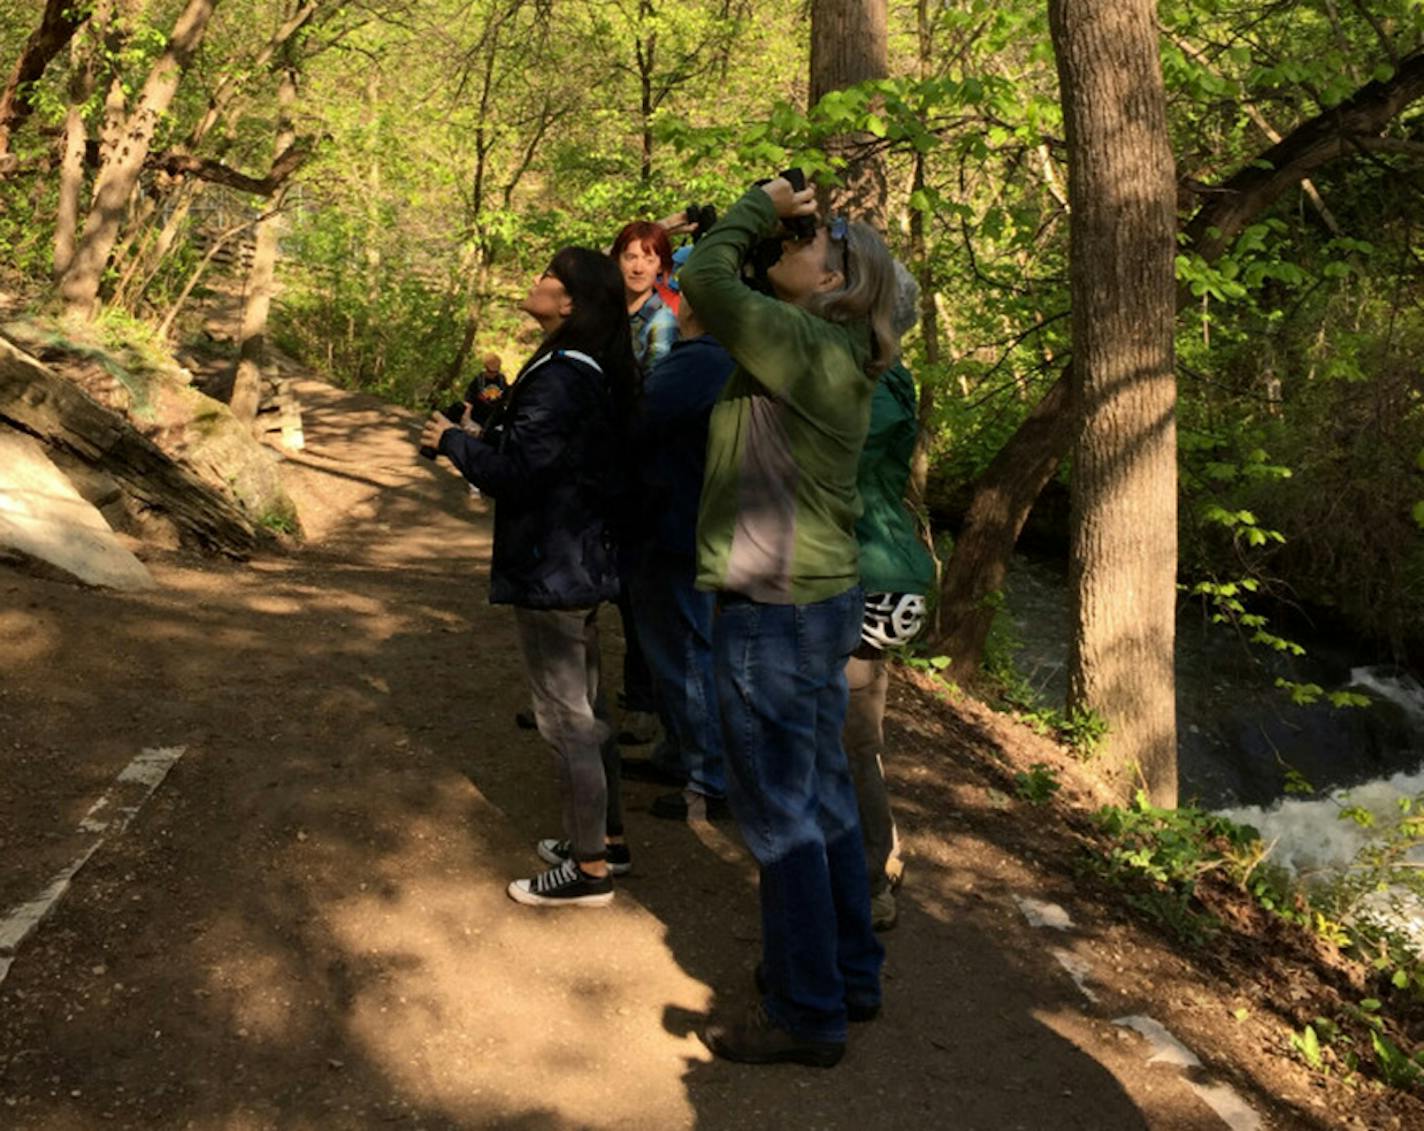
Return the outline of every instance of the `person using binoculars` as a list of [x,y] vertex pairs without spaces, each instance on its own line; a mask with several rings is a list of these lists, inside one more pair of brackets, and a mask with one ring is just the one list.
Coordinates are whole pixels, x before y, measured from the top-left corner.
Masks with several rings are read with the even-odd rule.
[[[700,242],[679,274],[681,288],[703,324],[737,363],[712,411],[697,530],[698,586],[717,593],[713,648],[730,809],[759,867],[763,954],[756,973],[762,999],[742,1018],[709,1024],[702,1039],[720,1057],[746,1062],[790,1061],[829,1068],[844,1054],[848,1020],[867,1020],[880,1010],[883,950],[871,928],[869,887],[854,785],[841,738],[847,705],[846,663],[860,638],[863,606],[855,525],[860,508],[856,477],[876,381],[899,353],[890,319],[895,287],[891,256],[873,228],[841,218],[816,219],[815,192],[781,176],[749,191]],[[783,238],[766,273],[771,295],[746,286],[741,271],[754,249],[779,233]]]

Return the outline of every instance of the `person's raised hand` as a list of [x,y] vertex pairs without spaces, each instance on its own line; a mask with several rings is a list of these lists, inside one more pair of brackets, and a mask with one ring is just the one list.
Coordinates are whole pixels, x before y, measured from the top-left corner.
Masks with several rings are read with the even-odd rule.
[[814,214],[817,206],[815,185],[808,183],[804,190],[796,191],[785,177],[777,177],[760,186],[771,199],[777,214],[781,219],[787,219]]

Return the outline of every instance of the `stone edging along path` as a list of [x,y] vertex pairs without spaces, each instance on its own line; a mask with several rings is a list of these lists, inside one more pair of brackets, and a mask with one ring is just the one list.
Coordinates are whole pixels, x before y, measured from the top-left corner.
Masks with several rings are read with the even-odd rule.
[[77,873],[109,837],[120,835],[186,750],[185,746],[145,748],[118,774],[110,788],[93,804],[79,823],[80,846],[75,856],[53,876],[38,895],[6,911],[0,918],[0,983],[4,983],[20,947],[64,897]]
[[[1213,1079],[1203,1068],[1201,1059],[1163,1025],[1148,1015],[1133,1015],[1112,1018],[1113,1024],[1136,1032],[1148,1042],[1146,1064],[1161,1064],[1178,1068],[1189,1087],[1232,1131],[1261,1131],[1263,1125],[1260,1117],[1230,1085]],[[1014,900],[1030,927],[1069,933],[1075,928],[1071,916],[1061,905],[1015,895]],[[1071,949],[1055,946],[1049,952],[1070,977],[1088,1004],[1098,1006],[1101,1000],[1088,983],[1093,973],[1091,964]]]

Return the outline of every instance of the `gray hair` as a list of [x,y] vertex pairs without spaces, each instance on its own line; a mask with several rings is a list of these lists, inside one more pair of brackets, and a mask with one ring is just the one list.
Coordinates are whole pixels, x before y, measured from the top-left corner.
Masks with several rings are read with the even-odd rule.
[[[849,268],[847,284],[837,290],[816,294],[807,303],[808,310],[830,321],[840,323],[863,321],[869,322],[872,340],[872,354],[866,366],[867,375],[877,379],[899,356],[899,336],[892,327],[892,311],[895,301],[895,282],[894,261],[876,229],[857,220],[847,223],[845,258]],[[842,266],[840,250],[828,250],[827,270],[840,270]],[[832,249],[835,241],[828,241],[828,249]]]
[[897,289],[891,316],[892,328],[897,337],[902,337],[913,328],[919,317],[918,309],[920,290],[919,285],[907,267],[897,259],[893,264]]

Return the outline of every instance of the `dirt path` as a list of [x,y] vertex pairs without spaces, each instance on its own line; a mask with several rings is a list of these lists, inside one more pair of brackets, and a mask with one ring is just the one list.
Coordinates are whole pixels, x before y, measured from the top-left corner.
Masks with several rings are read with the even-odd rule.
[[[915,687],[897,686],[891,711],[892,775],[911,861],[899,928],[888,936],[887,1001],[881,1020],[855,1029],[847,1058],[836,1071],[745,1068],[711,1060],[692,1032],[715,997],[748,1001],[758,939],[754,874],[730,826],[692,828],[647,817],[654,786],[627,786],[635,869],[609,911],[538,912],[508,901],[504,883],[535,868],[534,839],[557,832],[550,755],[510,718],[526,699],[508,612],[486,604],[489,513],[455,478],[414,459],[411,418],[373,400],[302,382],[309,450],[289,465],[313,538],[305,548],[239,565],[150,553],[158,593],[123,597],[0,572],[0,911],[34,895],[83,845],[79,823],[125,766],[145,748],[184,746],[185,752],[128,828],[95,851],[64,900],[24,944],[0,989],[0,1128],[506,1128],[1220,1128],[1227,1126],[1177,1068],[1148,1064],[1145,1044],[1113,1019],[1166,1007],[1226,1025],[1226,1002],[1165,947],[1146,952],[1109,916],[1088,914],[1071,935],[1030,927],[1014,896],[1074,903],[1071,882],[1003,803],[1000,734],[983,714],[952,713]],[[1271,1127],[1337,1127],[1304,1077],[1216,1064],[1213,1079],[1232,1082]],[[1075,948],[1097,961],[1096,1004],[1087,1001],[1051,950]]]

